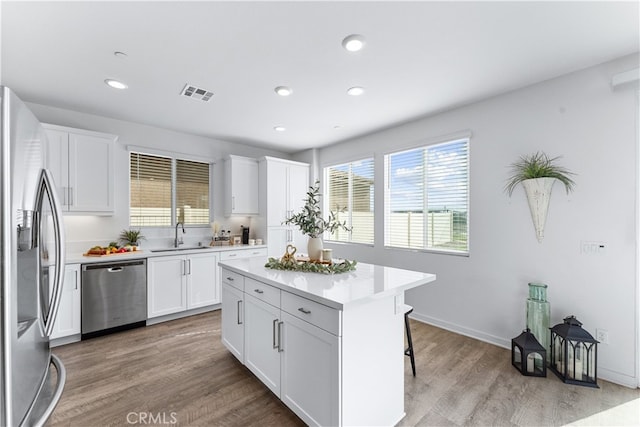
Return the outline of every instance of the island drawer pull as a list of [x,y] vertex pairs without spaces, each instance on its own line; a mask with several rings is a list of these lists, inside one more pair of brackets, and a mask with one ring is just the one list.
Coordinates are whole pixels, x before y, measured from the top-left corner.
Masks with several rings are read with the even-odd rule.
[[263,294],[264,292],[263,290],[259,289],[254,289],[254,293],[255,292],[259,294]]
[[276,329],[278,328],[277,323],[278,323],[278,319],[274,319],[273,322],[272,334],[273,342],[273,349],[277,349],[279,346],[279,344],[276,339]]
[[232,277],[227,277],[226,279],[231,282],[235,281],[234,280],[234,278]]
[[302,307],[298,308],[298,310],[299,311],[305,314],[310,314],[311,312],[311,310],[306,309]]
[[277,349],[278,347],[278,352],[283,352],[284,350],[282,343],[282,326],[284,322],[283,321],[279,321],[281,322],[278,322],[278,344]]

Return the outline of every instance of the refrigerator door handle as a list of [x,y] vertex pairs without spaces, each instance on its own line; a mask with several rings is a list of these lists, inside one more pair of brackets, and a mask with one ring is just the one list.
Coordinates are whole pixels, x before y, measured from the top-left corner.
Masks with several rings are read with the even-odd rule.
[[[47,197],[51,207],[55,237],[55,246],[56,252],[54,280],[54,285],[50,303],[48,308],[48,312],[44,318],[45,333],[47,337],[52,334],[55,320],[57,315],[61,297],[64,278],[65,259],[64,236],[64,232],[62,224],[62,212],[52,174],[49,170],[43,169],[41,173],[40,184],[37,201],[36,212],[41,213],[44,198]],[[38,216],[42,219],[42,214]]]
[[50,363],[53,364],[57,372],[57,382],[55,390],[50,402],[46,409],[39,419],[34,421],[33,427],[43,427],[53,412],[62,394],[66,381],[66,369],[60,359],[56,355],[52,354],[51,355]]

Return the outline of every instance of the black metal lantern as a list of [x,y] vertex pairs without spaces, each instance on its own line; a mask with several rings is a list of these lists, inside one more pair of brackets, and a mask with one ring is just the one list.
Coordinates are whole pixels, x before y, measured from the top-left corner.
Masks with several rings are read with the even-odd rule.
[[546,369],[547,365],[546,358],[546,349],[542,346],[531,332],[529,327],[517,337],[512,340],[512,364],[522,375],[531,376],[546,377]]
[[581,328],[582,324],[574,315],[564,318],[564,322],[551,328],[551,359],[550,368],[564,383],[600,388],[597,384],[597,341],[585,330]]

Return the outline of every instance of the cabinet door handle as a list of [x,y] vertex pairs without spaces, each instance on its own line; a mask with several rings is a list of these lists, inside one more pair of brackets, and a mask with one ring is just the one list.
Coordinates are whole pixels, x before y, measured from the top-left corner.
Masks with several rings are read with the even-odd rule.
[[264,292],[263,290],[259,289],[254,289],[254,293],[255,292],[259,294],[263,294]]
[[279,343],[276,339],[276,331],[278,328],[278,319],[274,319],[273,322],[272,334],[273,342],[273,349],[277,349],[279,347]]
[[311,312],[311,311],[302,307],[301,307],[297,310],[305,314],[310,314]]
[[191,275],[192,274],[191,265],[191,259],[189,259],[187,260],[188,266],[188,275]]
[[74,199],[73,195],[74,195],[73,191],[73,187],[69,187],[69,206],[73,206],[74,204]]
[[74,271],[75,283],[75,290],[79,289],[78,288],[78,271]]
[[235,196],[232,196],[232,210],[235,210]]
[[278,347],[278,352],[283,352],[284,350],[282,340],[282,326],[284,322],[280,321],[279,323],[278,321],[278,344],[277,349]]
[[241,319],[241,308],[242,300],[238,300],[237,303],[237,324],[239,325],[243,324],[242,320]]

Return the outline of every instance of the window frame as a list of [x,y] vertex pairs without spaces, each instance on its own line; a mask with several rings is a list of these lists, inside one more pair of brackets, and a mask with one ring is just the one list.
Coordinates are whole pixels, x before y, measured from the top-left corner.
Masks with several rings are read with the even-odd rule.
[[[214,174],[214,166],[215,162],[207,158],[180,153],[163,151],[144,147],[128,146],[127,150],[128,166],[129,170],[128,179],[128,221],[129,227],[150,229],[155,228],[171,228],[175,227],[178,221],[177,206],[177,161],[180,160],[194,162],[204,163],[208,164],[209,173],[208,194],[208,223],[196,224],[184,224],[184,228],[197,228],[208,227],[213,218],[213,212],[214,208],[213,199],[213,185],[212,181]],[[151,156],[169,158],[171,162],[171,190],[170,225],[131,225],[131,155],[136,153]]]
[[[383,198],[382,202],[383,206],[383,218],[382,222],[383,230],[382,245],[385,250],[404,251],[449,255],[456,256],[469,257],[471,250],[470,226],[471,210],[471,132],[461,132],[459,133],[433,138],[418,141],[413,144],[382,153],[383,173]],[[387,237],[389,232],[387,228],[388,217],[392,208],[388,205],[390,181],[390,176],[388,160],[392,155],[415,150],[426,149],[439,145],[453,144],[461,141],[466,141],[467,146],[466,153],[466,168],[467,172],[466,183],[466,250],[461,250],[425,247],[421,248],[402,246],[394,246],[387,244]],[[425,198],[428,196],[426,186],[423,192]],[[428,203],[426,198],[424,204]],[[426,239],[423,243],[426,245]]]
[[[326,164],[322,167],[323,187],[322,185],[323,197],[323,215],[327,216],[330,210],[329,203],[329,169],[347,165],[351,170],[353,163],[370,161],[372,165],[372,174],[373,190],[371,193],[373,198],[372,221],[371,231],[372,237],[372,242],[360,242],[352,240],[353,232],[349,231],[349,241],[337,240],[333,240],[328,232],[324,232],[323,240],[332,244],[347,244],[360,245],[374,247],[376,239],[376,223],[375,219],[376,201],[376,182],[375,178],[376,172],[376,155],[373,154],[351,159],[338,163]],[[348,189],[348,201],[353,207],[353,186],[351,182]],[[349,217],[347,225],[353,224],[353,210],[347,206]],[[352,172],[350,172],[349,180],[351,181]]]

